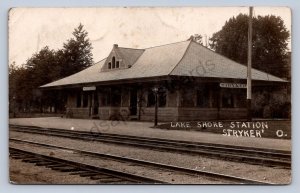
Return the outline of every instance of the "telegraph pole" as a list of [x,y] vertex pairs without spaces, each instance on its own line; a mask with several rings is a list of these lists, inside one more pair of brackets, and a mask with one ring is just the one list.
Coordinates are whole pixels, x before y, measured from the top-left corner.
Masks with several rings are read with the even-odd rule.
[[252,73],[251,75],[252,61],[252,23],[253,7],[250,7],[249,10],[249,18],[248,35],[248,57],[247,74],[247,115],[248,121],[250,121],[252,120],[251,105],[251,101],[252,95],[251,97],[252,90],[251,92],[252,84],[251,79]]

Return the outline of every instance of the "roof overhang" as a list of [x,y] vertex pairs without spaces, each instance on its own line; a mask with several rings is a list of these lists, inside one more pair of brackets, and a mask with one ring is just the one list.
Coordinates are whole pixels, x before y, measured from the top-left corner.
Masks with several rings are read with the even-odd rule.
[[[184,76],[169,75],[167,76],[148,77],[140,78],[135,78],[127,79],[115,80],[103,81],[95,82],[91,82],[72,84],[68,84],[56,86],[44,87],[39,87],[39,89],[44,90],[60,90],[68,88],[78,88],[86,86],[103,86],[127,84],[133,84],[154,83],[158,83],[162,81],[182,81],[182,83],[189,83],[193,82],[202,83],[200,82],[207,83],[209,82],[214,83],[219,83],[223,82],[228,83],[246,83],[246,79],[221,78],[215,77],[204,77]],[[291,82],[287,81],[277,81],[257,80],[252,80],[253,86],[260,86],[285,85]]]

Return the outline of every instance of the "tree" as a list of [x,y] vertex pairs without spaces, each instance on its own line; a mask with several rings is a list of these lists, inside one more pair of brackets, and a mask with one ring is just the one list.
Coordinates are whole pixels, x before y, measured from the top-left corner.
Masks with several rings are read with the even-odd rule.
[[25,62],[25,67],[28,71],[30,75],[30,79],[33,80],[29,83],[31,84],[33,89],[37,88],[42,85],[54,80],[60,78],[60,68],[59,70],[60,65],[60,61],[56,59],[57,52],[54,50],[50,50],[48,46],[43,47],[38,53],[33,54],[33,56],[27,60],[26,64]]
[[54,107],[55,111],[59,110],[63,111],[64,107],[65,95],[58,91],[44,91],[41,94],[40,86],[78,72],[88,67],[93,63],[91,51],[92,47],[87,36],[88,33],[83,29],[83,25],[80,24],[78,28],[74,29],[73,33],[74,37],[69,40],[63,45],[63,49],[53,50],[47,46],[43,48],[38,52],[33,54],[21,67],[16,66],[15,61],[9,65],[9,90],[10,112],[14,112],[20,110],[28,112],[35,111],[42,111],[43,106]]
[[41,92],[38,87],[51,81],[58,78],[59,73],[56,69],[58,64],[55,55],[55,51],[50,49],[46,46],[36,53],[30,58],[26,62],[22,67],[15,67],[14,63],[10,65],[9,84],[10,82],[9,95],[9,99],[14,102],[13,107],[17,109],[24,111],[39,111],[41,107]]
[[202,37],[203,39],[202,35],[198,34],[193,34],[195,35],[191,35],[188,39],[188,41],[192,40],[193,41],[202,45],[203,45]]
[[[50,82],[61,78],[60,71],[61,73],[61,66],[59,58],[57,58],[57,53],[62,52],[60,51],[51,50],[46,46],[38,52],[33,54],[26,62],[22,67],[17,67],[13,62],[9,67],[9,99],[11,103],[10,106],[10,111],[19,111],[19,110],[27,112],[38,111],[42,111],[42,95],[39,86],[43,85]],[[43,95],[44,100],[49,107],[54,103],[60,99],[52,92],[44,96]]]
[[[253,34],[252,61],[253,67],[280,77],[286,78],[288,73],[287,62],[287,42],[290,35],[284,24],[283,20],[279,17],[272,15],[266,16],[253,17]],[[241,14],[236,17],[230,18],[225,24],[220,31],[213,34],[212,38],[210,38],[210,47],[217,52],[235,61],[243,64],[247,64],[248,26],[248,15]]]
[[9,66],[9,112],[14,114],[17,108],[17,100],[18,92],[17,94],[18,89],[17,87],[19,86],[20,80],[19,82],[23,69],[22,71],[21,67],[18,67],[15,62],[12,62]]
[[87,38],[88,34],[83,28],[83,24],[80,24],[76,29],[75,27],[73,34],[74,38],[67,40],[67,43],[64,43],[63,48],[63,53],[61,53],[62,60],[63,66],[61,74],[64,77],[73,74],[82,70],[92,65],[93,63],[92,50],[92,46],[89,39]]

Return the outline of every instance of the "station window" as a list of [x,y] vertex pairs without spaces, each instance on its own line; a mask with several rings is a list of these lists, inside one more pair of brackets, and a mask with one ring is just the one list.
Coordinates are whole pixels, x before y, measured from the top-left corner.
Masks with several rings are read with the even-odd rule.
[[117,61],[114,55],[109,63],[108,61],[108,69],[111,69],[120,68],[120,61]]
[[198,90],[197,91],[197,107],[206,108],[210,107],[210,96],[209,89],[206,85],[205,87],[203,87]]
[[113,89],[111,93],[111,105],[114,106],[121,106],[121,89]]
[[219,99],[219,91],[216,89],[212,89],[211,92],[211,100],[212,108],[217,108],[218,107]]
[[147,102],[148,100],[147,105],[149,107],[154,107],[155,105],[155,95],[153,91],[149,90],[148,93],[148,98]]
[[80,91],[77,95],[77,98],[76,107],[81,107],[81,93]]
[[115,63],[115,57],[112,57],[112,68],[114,69],[116,64]]
[[110,93],[108,89],[106,92],[101,93],[100,98],[100,103],[101,101],[100,105],[103,106],[110,106]]
[[181,92],[181,106],[184,107],[194,107],[194,99],[193,101],[194,95],[193,90],[190,90],[186,89],[188,90],[183,90],[183,92]]
[[166,91],[161,91],[163,92],[159,92],[158,97],[158,106],[161,107],[165,107],[166,105],[166,95],[167,95]]
[[[158,106],[161,107],[165,107],[166,105],[166,91],[160,91],[158,94]],[[148,93],[148,99],[147,106],[150,107],[154,107],[155,105],[155,93],[151,90],[149,90]]]
[[242,90],[237,90],[240,91],[236,93],[236,107],[241,108],[245,108],[247,106],[246,99],[246,93],[245,91],[241,89]]
[[222,107],[225,108],[233,108],[234,106],[234,94],[232,92],[228,91],[229,92],[223,92],[222,97]]

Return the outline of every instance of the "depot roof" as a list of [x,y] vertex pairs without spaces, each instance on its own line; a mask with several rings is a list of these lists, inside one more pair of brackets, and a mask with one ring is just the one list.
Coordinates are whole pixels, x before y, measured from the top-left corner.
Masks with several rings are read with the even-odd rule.
[[[47,84],[42,86],[42,88],[51,87],[72,85],[88,83],[106,82],[110,81],[134,79],[139,80],[145,78],[171,76],[190,76],[203,78],[242,79],[247,79],[247,67],[223,56],[193,41],[184,41],[175,43],[164,45],[143,49],[134,49],[115,46],[108,57],[96,63],[92,66],[75,74]],[[256,69],[252,68],[252,80],[286,82],[286,81],[280,78]],[[112,69],[107,66],[111,61],[112,57],[117,57],[120,61],[122,67]]]

